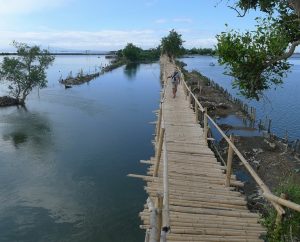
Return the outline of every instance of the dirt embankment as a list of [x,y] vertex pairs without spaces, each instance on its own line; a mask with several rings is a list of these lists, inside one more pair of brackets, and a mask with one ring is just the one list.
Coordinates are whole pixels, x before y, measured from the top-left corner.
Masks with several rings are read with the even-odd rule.
[[66,86],[70,87],[73,85],[80,85],[82,84],[90,81],[105,73],[113,70],[125,64],[126,64],[126,62],[122,60],[114,60],[108,65],[102,68],[102,70],[93,74],[88,74],[84,75],[82,74],[78,75],[75,77],[68,77],[64,79],[59,80],[60,83],[65,85]]
[[[279,184],[289,177],[295,182],[300,185],[300,160],[295,152],[291,150],[287,151],[287,145],[285,141],[265,131],[259,133],[253,122],[252,115],[243,109],[243,104],[237,99],[228,98],[226,91],[221,91],[212,84],[209,79],[196,72],[185,72],[185,78],[195,94],[198,94],[199,100],[203,106],[208,108],[209,115],[214,118],[225,117],[233,115],[249,121],[248,123],[253,123],[249,126],[237,127],[230,123],[223,124],[219,125],[224,132],[235,130],[244,130],[256,132],[257,136],[252,135],[248,136],[235,136],[235,145],[249,162],[254,169],[271,190],[275,191]],[[233,167],[238,178],[245,182],[244,192],[248,198],[248,203],[250,208],[264,210],[262,195],[255,182],[237,157],[235,157]],[[220,155],[226,162],[227,156],[227,144],[223,139],[219,142],[215,142],[214,146],[218,149]]]

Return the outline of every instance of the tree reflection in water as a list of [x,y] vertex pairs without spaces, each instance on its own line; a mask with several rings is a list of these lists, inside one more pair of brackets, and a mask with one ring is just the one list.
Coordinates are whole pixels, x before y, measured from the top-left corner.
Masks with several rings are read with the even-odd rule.
[[134,79],[140,66],[140,64],[138,63],[130,63],[126,65],[124,69],[124,73],[128,78],[129,79],[131,80]]

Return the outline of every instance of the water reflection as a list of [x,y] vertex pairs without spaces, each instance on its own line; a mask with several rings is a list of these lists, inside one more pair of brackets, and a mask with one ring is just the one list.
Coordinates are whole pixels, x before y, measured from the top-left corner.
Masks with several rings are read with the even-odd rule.
[[131,80],[135,78],[136,75],[138,70],[139,70],[140,66],[140,64],[138,63],[130,63],[126,65],[124,69],[124,72],[127,77]]
[[2,137],[3,141],[12,143],[16,149],[25,144],[29,143],[31,147],[39,149],[43,148],[48,147],[51,142],[51,132],[50,123],[47,117],[41,113],[31,112],[26,109],[22,108],[18,108],[14,110],[16,111],[8,115],[3,116],[0,120],[1,125],[6,127],[2,132]]

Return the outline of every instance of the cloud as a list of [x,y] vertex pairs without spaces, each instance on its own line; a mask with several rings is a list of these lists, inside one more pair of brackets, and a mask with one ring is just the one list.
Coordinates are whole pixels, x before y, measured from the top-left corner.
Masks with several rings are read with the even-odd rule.
[[197,38],[191,39],[185,43],[185,46],[188,48],[198,47],[205,48],[213,48],[217,43],[217,42],[216,38],[212,38],[214,37],[210,38]]
[[161,19],[156,19],[155,22],[157,24],[173,23],[178,23],[181,24],[179,23],[185,24],[189,24],[193,23],[193,20],[190,18],[175,18],[171,20],[170,19],[160,18]]
[[[13,40],[30,44],[36,44],[46,48],[49,46],[51,50],[61,49],[72,50],[115,50],[123,48],[128,43],[132,43],[142,48],[150,48],[158,46],[162,37],[168,35],[170,29],[152,30],[153,29],[135,30],[117,30],[87,31],[59,31],[43,29],[39,31],[30,32],[4,31],[0,31],[1,38],[0,39],[0,45],[1,47],[0,52],[10,51],[14,50],[11,44]],[[207,33],[202,30],[183,28],[176,30],[183,35],[184,44],[187,48],[194,47],[212,47],[217,43],[213,33]]]
[[193,23],[193,20],[190,18],[175,18],[174,17],[173,22],[180,23],[189,23],[187,24]]
[[70,0],[50,0],[52,1],[46,0],[8,0],[10,1],[4,0],[0,0],[0,7],[1,5],[0,12],[0,16],[6,15],[25,14],[37,11],[39,11],[46,8],[55,8],[70,2]]
[[151,7],[155,5],[157,5],[155,4],[159,1],[157,0],[146,0],[145,4],[147,7]]
[[66,31],[62,32],[56,31],[27,32],[0,31],[1,38],[0,41],[0,46],[5,46],[6,49],[11,48],[9,45],[13,40],[20,42],[25,42],[31,44],[36,44],[45,47],[72,49],[84,50],[88,49],[93,50],[112,50],[122,48],[128,43],[131,42],[138,46],[145,48],[154,47],[158,45],[161,38],[160,33],[152,30],[132,30],[128,31],[114,30],[104,30],[102,31],[93,32],[81,31]]
[[158,24],[162,24],[167,22],[167,20],[162,18],[160,19],[155,20],[155,23]]

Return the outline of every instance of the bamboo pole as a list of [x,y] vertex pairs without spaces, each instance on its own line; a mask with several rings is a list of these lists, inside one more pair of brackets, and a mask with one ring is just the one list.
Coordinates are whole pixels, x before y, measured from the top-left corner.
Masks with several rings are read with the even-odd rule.
[[[192,214],[173,211],[170,217],[171,221],[178,221],[195,223],[206,224],[216,223],[216,224],[220,223],[221,224],[225,223],[230,224],[245,225],[252,224],[252,226],[258,225],[258,219],[256,218],[250,218],[242,217],[238,219],[235,217],[226,216],[209,214],[201,214],[201,216],[195,216]],[[149,212],[142,211],[144,212],[140,212],[139,216],[143,219],[148,219],[150,214]]]
[[[234,155],[232,147],[229,144],[228,146],[228,155],[227,160],[226,177],[225,186],[228,187],[230,186],[230,181],[231,177],[232,169],[233,153]],[[233,144],[233,137],[234,136],[230,135],[230,140]]]
[[162,116],[162,103],[161,103],[159,112],[158,121],[156,129],[156,141],[158,141],[160,129],[161,128]]
[[[246,168],[251,175],[262,190],[266,193],[272,194],[270,190],[256,173],[254,170],[244,157],[236,147],[224,133],[211,117],[207,115],[208,118],[215,127],[220,133],[227,142],[232,148],[235,153],[239,158]],[[272,204],[275,208],[281,215],[285,213],[284,209],[278,204],[273,201],[271,201]]]
[[149,242],[150,240],[150,229],[148,229],[150,228],[146,229],[145,236],[145,242]]
[[183,81],[184,87],[187,91],[187,92],[191,93],[192,97],[194,98],[198,105],[202,113],[204,110],[204,109],[200,102],[196,99],[194,94],[192,92],[188,87],[187,84],[183,78]]
[[207,111],[207,107],[205,107],[204,110],[204,137],[207,144],[208,125],[208,118]]
[[153,176],[156,177],[157,177],[158,173],[159,165],[161,156],[163,141],[165,132],[165,128],[161,128],[161,130],[160,134],[158,147],[156,157],[156,162],[155,164]]
[[[193,107],[192,106],[192,97],[191,92],[189,92],[188,105],[189,108]],[[191,85],[189,88],[191,89]]]
[[198,125],[199,122],[199,108],[197,103],[195,100],[195,120]]
[[161,234],[162,222],[162,215],[163,201],[163,197],[159,194],[158,194],[156,203],[157,219],[157,241],[160,241]]
[[272,121],[273,120],[269,119],[268,128],[268,133],[272,132],[271,131],[271,125]]
[[[280,225],[282,221],[282,215],[277,212],[276,220],[276,224],[277,228],[280,228]],[[282,193],[280,196],[280,198],[285,199],[286,199],[286,195]]]
[[163,147],[163,153],[164,151],[163,160],[163,167],[164,165],[163,174],[163,181],[164,195],[163,206],[164,204],[163,217],[163,227],[169,227],[169,182],[168,163],[168,157],[167,152],[166,141],[164,138]]
[[263,196],[269,200],[273,201],[282,205],[289,208],[297,211],[300,212],[300,205],[293,202],[289,201],[285,199],[284,200],[284,196],[280,197],[278,197],[270,193],[263,193]]
[[[150,213],[150,226],[151,228],[149,238],[149,242],[157,242],[157,237],[158,231],[156,226],[157,224],[157,213],[155,208],[153,208]],[[151,206],[152,208],[153,206],[153,205],[151,201],[150,200]]]

